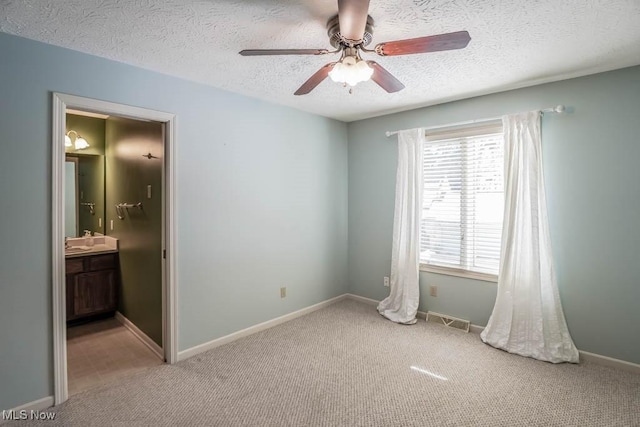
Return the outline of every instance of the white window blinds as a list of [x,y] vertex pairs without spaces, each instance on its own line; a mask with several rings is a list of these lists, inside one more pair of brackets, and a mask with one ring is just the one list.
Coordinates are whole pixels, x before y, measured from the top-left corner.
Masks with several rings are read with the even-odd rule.
[[498,275],[504,198],[503,189],[504,159],[502,125],[498,122],[459,129],[427,133],[427,141],[424,145],[423,171],[424,177],[423,209],[421,223],[420,262],[427,265],[494,275]]

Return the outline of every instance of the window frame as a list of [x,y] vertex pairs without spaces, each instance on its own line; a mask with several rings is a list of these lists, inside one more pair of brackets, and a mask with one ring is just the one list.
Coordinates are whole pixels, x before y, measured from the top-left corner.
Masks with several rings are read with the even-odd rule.
[[[425,144],[450,139],[462,139],[486,135],[503,134],[503,129],[501,120],[492,120],[487,122],[469,124],[461,126],[449,126],[433,128],[425,130]],[[420,258],[419,265],[419,270],[425,272],[465,278],[488,282],[497,282],[499,271],[495,274],[464,269],[451,266],[444,266],[425,263]],[[468,225],[463,224],[465,214],[461,209],[460,216],[460,223],[463,228]],[[460,254],[462,258],[466,241],[461,243]],[[466,155],[466,144],[462,144],[461,148]],[[462,163],[463,169],[466,163]],[[462,188],[467,187],[463,184]]]

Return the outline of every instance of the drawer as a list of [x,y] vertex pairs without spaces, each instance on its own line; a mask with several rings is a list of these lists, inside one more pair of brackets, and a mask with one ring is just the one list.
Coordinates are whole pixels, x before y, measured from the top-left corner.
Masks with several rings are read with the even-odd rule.
[[84,263],[82,258],[77,258],[73,259],[67,259],[65,263],[65,274],[74,274],[83,272],[84,268],[83,265]]
[[104,255],[92,256],[88,258],[89,267],[89,271],[92,271],[108,269],[116,269],[116,254],[108,254]]

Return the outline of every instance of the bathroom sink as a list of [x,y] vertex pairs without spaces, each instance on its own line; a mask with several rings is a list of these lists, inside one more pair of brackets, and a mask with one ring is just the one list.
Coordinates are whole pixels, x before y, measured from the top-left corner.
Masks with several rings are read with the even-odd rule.
[[86,246],[71,246],[73,247],[65,248],[65,254],[70,254],[82,252],[86,252],[91,250],[93,248]]

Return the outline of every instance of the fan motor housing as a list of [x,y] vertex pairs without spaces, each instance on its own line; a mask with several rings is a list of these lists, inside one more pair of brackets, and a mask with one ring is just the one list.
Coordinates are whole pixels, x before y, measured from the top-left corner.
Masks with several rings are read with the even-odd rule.
[[364,33],[362,40],[350,40],[346,39],[341,35],[339,25],[339,16],[336,15],[327,21],[327,32],[331,46],[338,48],[346,46],[358,46],[356,45],[366,46],[370,44],[372,40],[374,21],[372,17],[368,15]]

